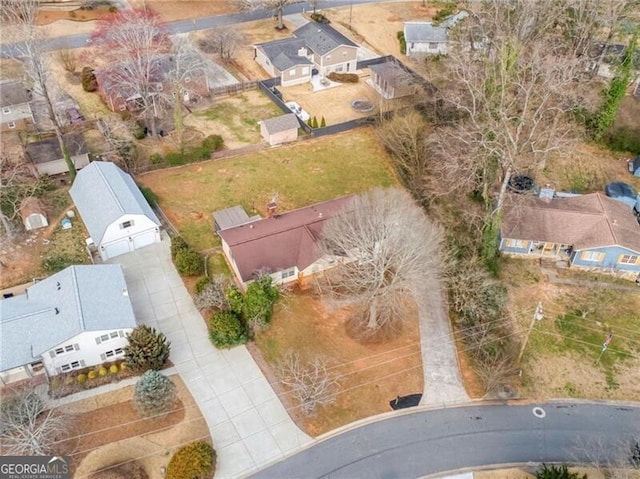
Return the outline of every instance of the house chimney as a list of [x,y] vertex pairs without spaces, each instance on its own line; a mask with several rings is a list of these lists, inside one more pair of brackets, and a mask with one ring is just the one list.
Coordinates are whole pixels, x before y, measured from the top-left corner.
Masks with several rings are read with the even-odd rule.
[[269,218],[273,218],[277,216],[276,215],[277,205],[275,201],[271,201],[268,205],[268,216]]

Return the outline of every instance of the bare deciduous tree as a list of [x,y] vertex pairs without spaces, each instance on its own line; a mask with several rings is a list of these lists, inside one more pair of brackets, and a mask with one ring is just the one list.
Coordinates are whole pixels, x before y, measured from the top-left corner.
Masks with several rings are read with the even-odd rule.
[[277,366],[277,374],[280,380],[289,390],[293,397],[299,401],[301,409],[307,414],[312,414],[318,406],[329,404],[334,401],[339,385],[336,375],[330,373],[327,367],[327,361],[323,358],[316,356],[309,360],[305,360],[296,352],[288,350]]
[[64,437],[69,425],[69,417],[59,408],[47,408],[46,400],[33,390],[29,389],[21,391],[17,391],[8,397],[4,397],[0,409],[0,438],[7,454],[18,455],[43,455],[54,454],[61,455],[64,451],[59,451],[59,443]]
[[242,40],[242,35],[236,28],[225,26],[208,31],[203,39],[199,43],[201,49],[207,53],[215,53],[219,55],[222,61],[226,63],[230,61],[233,57]]
[[13,241],[16,230],[15,221],[19,214],[22,207],[22,202],[24,199],[34,195],[41,185],[40,185],[27,166],[23,163],[12,163],[5,155],[0,155],[0,224],[8,240]]
[[427,133],[427,125],[421,114],[413,110],[405,110],[394,115],[388,120],[383,121],[376,129],[378,136],[391,154],[397,170],[411,189],[419,192],[428,170]]
[[68,48],[64,48],[58,51],[58,60],[64,69],[70,73],[74,73],[78,67],[78,63],[76,59],[76,54]]
[[227,291],[230,285],[230,283],[227,277],[222,275],[216,275],[211,278],[210,283],[206,285],[202,291],[196,296],[194,301],[197,308],[200,309],[208,309],[225,310],[229,308],[229,302],[227,298]]
[[592,437],[588,438],[578,437],[575,442],[573,454],[573,462],[595,468],[604,477],[612,479],[634,479],[638,477],[640,463],[636,462],[640,456],[640,446],[637,438],[640,437],[640,428],[627,440],[609,441],[601,437]]
[[[566,143],[572,131],[568,115],[580,102],[581,93],[579,80],[584,69],[584,59],[576,55],[576,48],[583,52],[591,36],[581,33],[581,16],[569,19],[568,6],[572,1],[547,3],[528,0],[509,2],[491,0],[483,3],[478,13],[471,16],[459,26],[458,34],[465,39],[468,31],[482,40],[481,48],[471,49],[462,43],[448,58],[447,84],[443,90],[445,99],[463,114],[463,119],[454,126],[444,128],[434,137],[436,149],[442,160],[435,163],[447,187],[480,191],[487,204],[497,213],[501,209],[510,176],[514,171],[543,168],[548,154]],[[492,203],[491,189],[496,182],[500,185],[496,203]],[[593,20],[589,17],[583,20],[588,23]]]
[[69,171],[71,182],[75,179],[76,172],[74,163],[65,144],[59,119],[56,113],[55,98],[50,85],[47,81],[50,77],[48,58],[44,49],[45,40],[36,23],[39,10],[39,0],[2,0],[2,16],[9,19],[8,25],[3,25],[3,29],[11,30],[14,37],[21,40],[16,46],[24,62],[27,75],[32,81],[34,92],[43,99],[47,109],[48,116],[52,123],[55,134]]
[[273,11],[274,15],[278,22],[277,28],[280,30],[284,29],[283,16],[285,7],[296,2],[298,0],[235,0],[240,4],[241,8],[249,10],[265,9]]
[[427,218],[419,206],[415,204],[409,194],[399,189],[376,189],[355,198],[351,210],[328,220],[323,228],[321,246],[324,254],[343,258],[332,285],[337,293],[361,306],[362,314],[354,318],[355,334],[363,340],[382,331],[390,332],[405,320],[408,305],[425,279],[438,277],[440,268],[440,246],[442,239],[441,229]]

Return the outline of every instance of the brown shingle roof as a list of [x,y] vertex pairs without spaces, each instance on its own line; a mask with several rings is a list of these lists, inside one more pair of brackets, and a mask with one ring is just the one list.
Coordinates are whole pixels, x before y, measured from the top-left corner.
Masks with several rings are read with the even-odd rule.
[[512,196],[506,203],[501,235],[506,238],[551,242],[571,245],[577,250],[616,245],[640,252],[640,226],[629,207],[623,203],[612,199],[601,193],[595,193],[569,198],[556,198],[548,202],[535,197]]
[[268,218],[225,230],[219,233],[224,242],[228,244],[241,277],[244,282],[251,280],[255,271],[266,270],[273,272],[296,266],[300,271],[319,259],[317,245],[324,224],[326,220],[349,208],[355,196],[351,195],[280,214],[273,218]]
[[29,94],[21,81],[11,81],[13,82],[0,83],[0,107],[8,107],[29,102],[30,100]]

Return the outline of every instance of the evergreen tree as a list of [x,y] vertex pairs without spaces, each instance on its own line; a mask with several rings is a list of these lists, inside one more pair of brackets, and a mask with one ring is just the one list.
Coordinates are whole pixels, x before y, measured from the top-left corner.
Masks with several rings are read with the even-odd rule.
[[177,401],[177,396],[176,387],[171,379],[157,371],[149,370],[142,375],[135,385],[134,394],[133,398],[135,407],[142,416],[151,416],[163,413],[168,412],[172,409]]
[[170,353],[170,342],[166,339],[165,335],[148,326],[144,325],[134,329],[128,337],[128,345],[124,347],[125,355],[125,363],[129,369],[138,371],[157,370],[161,369],[168,358]]

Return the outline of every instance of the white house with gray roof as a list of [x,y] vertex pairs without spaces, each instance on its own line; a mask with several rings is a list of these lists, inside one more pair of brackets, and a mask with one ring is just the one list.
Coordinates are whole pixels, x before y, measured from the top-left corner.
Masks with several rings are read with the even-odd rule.
[[435,55],[439,54],[443,55],[447,54],[448,32],[447,28],[439,26],[435,26],[430,22],[404,22],[404,36],[406,44],[406,55],[410,57],[422,55]]
[[79,265],[72,266],[29,287],[23,295],[0,300],[0,382],[5,384],[46,372],[50,376],[121,359],[127,342],[126,335],[136,327],[136,323],[121,265]]
[[116,165],[110,162],[95,161],[79,172],[69,192],[93,242],[97,248],[103,260],[115,257],[161,241],[160,232],[160,222],[131,176],[123,171]]
[[325,76],[332,72],[352,72],[356,71],[358,45],[327,24],[309,22],[293,32],[293,37],[259,44],[255,45],[255,59],[271,75],[280,77],[282,86],[289,86],[310,81],[314,68],[320,75]]

